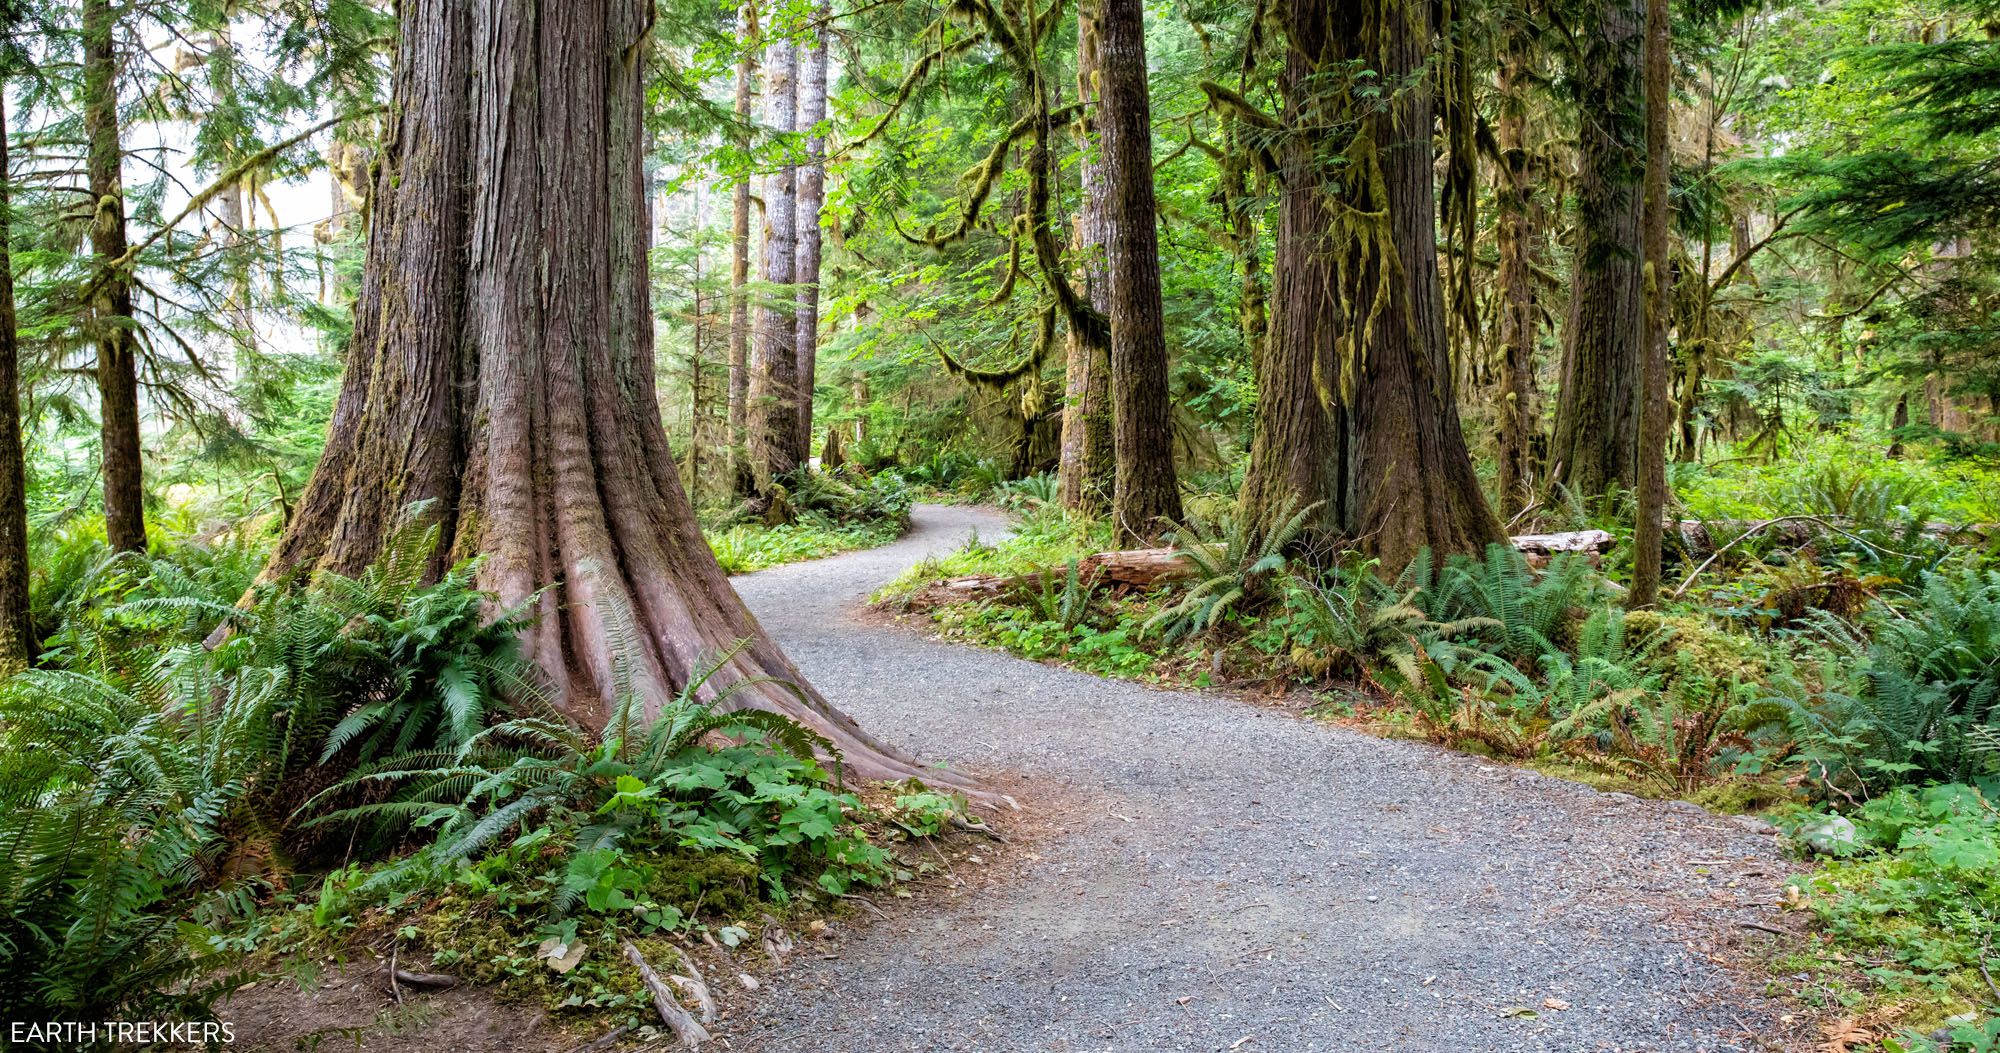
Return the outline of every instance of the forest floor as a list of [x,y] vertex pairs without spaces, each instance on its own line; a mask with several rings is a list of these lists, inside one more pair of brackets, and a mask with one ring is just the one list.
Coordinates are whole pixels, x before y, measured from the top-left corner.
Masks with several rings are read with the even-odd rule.
[[1410,1051],[1793,1049],[1814,1023],[1761,996],[1755,976],[1730,965],[1766,954],[1776,937],[1743,923],[1778,926],[1779,887],[1796,869],[1767,828],[1680,802],[1646,802],[1412,742],[1379,739],[1217,694],[1152,689],[940,641],[862,609],[866,594],[920,559],[1008,529],[993,509],[923,505],[906,537],[888,546],[742,577],[734,584],[811,681],[876,733],[928,759],[1001,781],[1027,808],[1035,834],[988,854],[978,894],[913,904],[857,926],[779,974],[726,1028],[733,1048],[765,1050],[1406,1050]]

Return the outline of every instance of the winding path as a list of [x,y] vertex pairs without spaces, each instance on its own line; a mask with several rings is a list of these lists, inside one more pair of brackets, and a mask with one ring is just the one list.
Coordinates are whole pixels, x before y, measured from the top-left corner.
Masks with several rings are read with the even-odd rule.
[[1773,1007],[1716,962],[1745,931],[1732,923],[1766,917],[1787,867],[1773,838],[1691,806],[1643,802],[1409,742],[1382,740],[1212,695],[1148,689],[945,642],[857,616],[866,593],[925,556],[1006,531],[1006,520],[990,510],[920,505],[910,534],[886,547],[737,578],[740,593],[813,682],[873,731],[925,758],[1017,779],[1024,805],[1060,827],[1053,835],[999,852],[1014,872],[978,891],[858,927],[828,956],[802,954],[731,1031],[736,1049],[833,1051],[1304,1051],[1725,1050],[1778,1048]]

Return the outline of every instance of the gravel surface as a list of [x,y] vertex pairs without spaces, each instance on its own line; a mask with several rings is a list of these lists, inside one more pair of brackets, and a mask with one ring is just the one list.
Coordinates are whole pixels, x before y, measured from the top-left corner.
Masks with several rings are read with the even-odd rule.
[[821,690],[875,732],[921,756],[978,774],[1002,776],[1050,834],[992,852],[983,869],[1006,871],[813,945],[727,1031],[736,1049],[865,1051],[1012,1050],[1332,1051],[1721,1050],[1785,1048],[1775,1023],[1780,1010],[1719,964],[1744,940],[1770,938],[1734,923],[1769,919],[1787,864],[1773,836],[1690,805],[1643,802],[1410,742],[1382,740],[1216,695],[1148,689],[931,639],[910,628],[857,617],[866,594],[924,556],[1005,532],[1006,518],[988,509],[920,505],[911,534],[889,546],[737,578],[750,607]]

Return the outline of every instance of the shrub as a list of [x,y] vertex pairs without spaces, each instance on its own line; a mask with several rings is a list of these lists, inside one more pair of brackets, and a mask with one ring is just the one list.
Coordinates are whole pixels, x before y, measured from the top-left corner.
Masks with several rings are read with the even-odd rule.
[[[639,710],[643,696],[628,682],[615,717],[601,734],[591,734],[531,697],[524,702],[536,711],[496,724],[456,750],[429,750],[385,760],[355,773],[320,796],[321,801],[368,794],[373,787],[394,787],[393,798],[360,803],[313,820],[317,824],[412,821],[438,830],[430,846],[372,879],[375,888],[436,881],[532,820],[564,832],[569,842],[556,856],[563,869],[543,875],[567,890],[550,904],[557,918],[580,902],[598,911],[626,910],[635,904],[626,893],[644,883],[624,854],[667,849],[733,852],[758,865],[772,897],[788,895],[788,879],[805,872],[831,893],[843,892],[854,882],[876,883],[895,874],[887,855],[855,832],[848,815],[864,806],[838,784],[838,755],[825,738],[782,715],[754,709],[725,710],[730,696],[755,682],[737,679],[702,702],[709,680],[735,658],[735,649],[709,660],[649,722]],[[642,915],[649,925],[673,927],[680,917]],[[819,765],[819,753],[834,760],[833,775]]]
[[[516,621],[483,622],[468,567],[457,568],[436,585],[418,585],[437,535],[414,528],[401,533],[381,562],[353,580],[327,573],[305,590],[271,585],[248,610],[217,602],[209,579],[154,561],[136,583],[107,566],[103,584],[72,600],[70,625],[52,657],[64,667],[23,671],[0,688],[0,991],[11,1018],[107,1018],[142,1010],[198,1011],[218,989],[204,980],[220,961],[195,918],[213,890],[284,873],[309,840],[294,822],[294,807],[345,764],[411,745],[471,741],[494,697],[520,679]],[[213,651],[200,642],[217,623],[232,630]]]
[[1796,676],[1777,677],[1773,699],[1785,705],[1809,761],[1825,785],[1843,792],[1874,793],[1899,785],[1970,780],[1994,772],[2000,762],[2000,573],[1963,566],[1926,575],[1920,592],[1901,604],[1878,602],[1857,627],[1823,615],[1814,620],[1823,653],[1818,688]]
[[1301,509],[1281,511],[1280,525],[1267,532],[1259,532],[1250,520],[1230,517],[1211,529],[1198,526],[1173,539],[1175,549],[1198,569],[1193,582],[1176,602],[1154,615],[1145,625],[1146,633],[1156,633],[1169,642],[1213,628],[1236,605],[1263,599],[1263,587],[1272,575],[1286,566],[1286,550],[1302,531],[1316,504]]
[[1992,996],[1984,975],[2000,966],[1994,943],[2000,936],[2000,816],[1976,788],[1950,783],[1919,790],[1904,786],[1868,802],[1852,815],[1858,837],[1846,860],[1837,860],[1802,880],[1810,894],[1806,903],[1841,945],[1861,951],[1871,963],[1867,974],[1892,992],[1926,991],[1945,1002],[1945,1011],[1986,1003]]
[[1477,618],[1495,627],[1492,638],[1500,655],[1525,666],[1569,642],[1570,627],[1578,622],[1584,609],[1603,601],[1603,586],[1586,561],[1573,554],[1558,554],[1541,573],[1534,572],[1523,555],[1507,545],[1490,545],[1482,560],[1458,555],[1436,570],[1426,551],[1405,572],[1403,583],[1417,590],[1416,604],[1435,618],[1451,622]]

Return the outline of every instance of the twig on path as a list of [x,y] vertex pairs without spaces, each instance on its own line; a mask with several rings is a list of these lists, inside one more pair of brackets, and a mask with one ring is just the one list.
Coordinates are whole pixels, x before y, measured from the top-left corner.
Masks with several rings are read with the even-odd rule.
[[388,976],[390,989],[395,1001],[399,1005],[403,1003],[403,998],[397,977],[398,968],[397,964],[401,940],[397,940],[392,946],[392,951],[388,967]]
[[889,920],[889,915],[873,902],[861,896],[849,893],[842,893],[838,898],[854,902],[859,904],[883,920]]
[[1008,838],[998,832],[984,822],[976,823],[971,822],[961,816],[953,815],[950,820],[950,824],[954,829],[982,835],[1002,844],[1008,843]]
[[597,1053],[614,1045],[632,1030],[631,1026],[625,1025],[616,1028],[604,1035],[583,1045],[574,1048],[570,1053]]
[[1752,921],[1740,921],[1735,924],[1741,927],[1783,936],[1796,936],[1797,934],[1788,930],[1762,922]]

